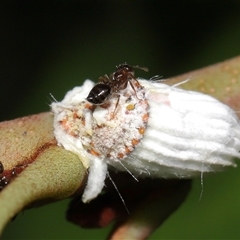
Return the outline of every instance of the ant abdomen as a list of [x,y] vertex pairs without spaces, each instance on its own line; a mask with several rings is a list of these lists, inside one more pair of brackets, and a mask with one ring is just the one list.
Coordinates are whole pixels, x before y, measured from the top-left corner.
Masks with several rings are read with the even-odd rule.
[[98,105],[102,104],[106,101],[107,101],[109,97],[111,94],[111,88],[110,86],[103,83],[99,83],[93,87],[86,99],[89,102],[93,104]]

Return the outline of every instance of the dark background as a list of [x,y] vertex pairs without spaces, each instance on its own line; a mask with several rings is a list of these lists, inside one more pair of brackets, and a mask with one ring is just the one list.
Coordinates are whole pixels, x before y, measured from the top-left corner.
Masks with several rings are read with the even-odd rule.
[[[0,1],[0,121],[50,110],[49,105],[52,100],[48,93],[52,93],[57,100],[61,100],[66,92],[87,78],[97,81],[98,77],[104,74],[113,72],[116,64],[127,62],[132,65],[147,66],[150,70],[149,74],[139,71],[138,75],[149,78],[158,74],[166,78],[199,68],[236,56],[240,54],[240,1],[45,1],[16,1]],[[232,169],[224,173],[208,178],[204,178],[203,197],[198,201],[202,191],[200,179],[195,180],[193,190],[186,201],[176,213],[164,223],[163,227],[154,234],[150,239],[169,238],[223,238],[240,238],[240,191],[238,187],[240,170]],[[60,203],[53,204],[37,209],[26,211],[18,216],[14,222],[9,224],[2,239],[103,239],[109,230],[83,230],[65,221],[63,216],[69,201],[65,200]]]

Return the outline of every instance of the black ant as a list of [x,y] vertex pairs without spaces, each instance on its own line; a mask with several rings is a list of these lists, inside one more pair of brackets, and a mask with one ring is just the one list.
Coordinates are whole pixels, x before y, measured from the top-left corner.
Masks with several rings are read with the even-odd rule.
[[140,85],[138,81],[135,77],[133,68],[137,68],[143,70],[147,72],[148,70],[147,68],[136,66],[131,66],[126,63],[124,63],[117,66],[116,67],[116,71],[109,76],[106,73],[105,75],[100,77],[99,79],[99,83],[94,86],[89,93],[89,94],[86,99],[89,102],[96,105],[100,105],[104,103],[114,94],[118,97],[118,98],[114,112],[115,112],[116,108],[117,108],[120,96],[118,93],[122,90],[126,89],[129,82],[137,97],[136,92],[136,91],[131,81],[132,80],[136,81],[139,85]]

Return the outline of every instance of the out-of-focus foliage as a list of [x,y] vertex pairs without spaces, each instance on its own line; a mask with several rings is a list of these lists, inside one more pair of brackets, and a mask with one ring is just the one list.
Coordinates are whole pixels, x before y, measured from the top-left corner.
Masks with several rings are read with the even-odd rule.
[[[0,119],[5,120],[49,110],[48,104],[53,101],[49,95],[50,91],[57,100],[61,100],[66,91],[79,84],[86,78],[97,80],[100,75],[114,71],[115,65],[126,61],[131,64],[145,66],[151,69],[149,73],[137,72],[136,76],[149,77],[159,74],[166,78],[224,60],[240,54],[240,17],[239,12],[240,2],[234,1],[217,2],[189,1],[113,1],[53,1],[49,2],[37,1],[23,3],[16,1],[0,2],[1,35],[0,74],[1,81],[0,110]],[[203,187],[200,180],[195,180],[193,189],[188,198],[179,210],[165,222],[161,228],[150,239],[169,238],[239,238],[240,192],[238,186],[240,169],[232,169],[208,178],[203,178]],[[109,229],[97,230],[83,230],[65,221],[64,216],[68,201],[64,201],[58,204],[54,204],[20,214],[7,228],[4,233],[3,239],[71,239],[75,238],[94,239],[102,239],[106,236]]]

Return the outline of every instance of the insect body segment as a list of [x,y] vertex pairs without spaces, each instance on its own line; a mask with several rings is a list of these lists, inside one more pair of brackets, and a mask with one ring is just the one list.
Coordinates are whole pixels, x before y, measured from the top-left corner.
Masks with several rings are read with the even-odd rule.
[[98,83],[100,84],[95,85],[90,92],[87,98],[87,99],[89,102],[94,104],[97,105],[104,103],[109,97],[111,95],[111,91],[112,91],[110,86],[106,84],[102,83]]

